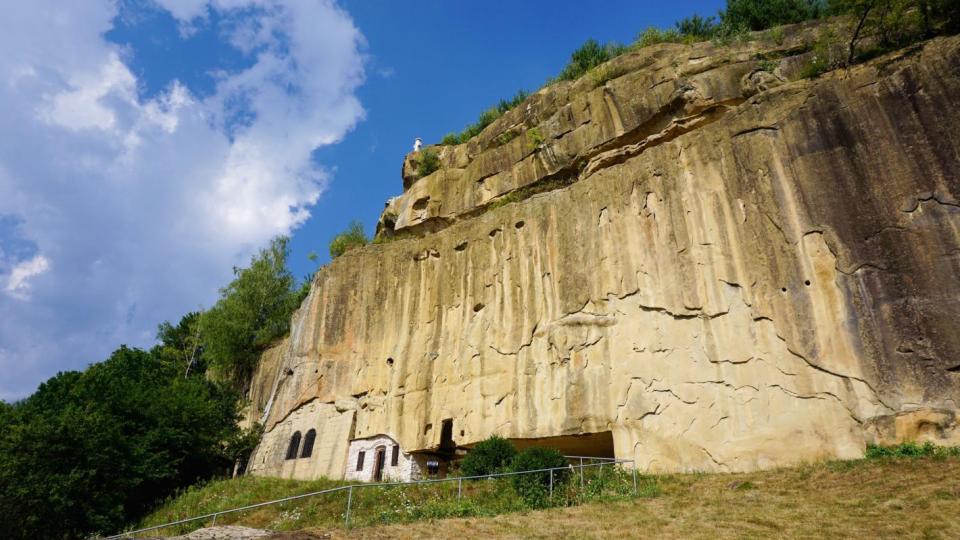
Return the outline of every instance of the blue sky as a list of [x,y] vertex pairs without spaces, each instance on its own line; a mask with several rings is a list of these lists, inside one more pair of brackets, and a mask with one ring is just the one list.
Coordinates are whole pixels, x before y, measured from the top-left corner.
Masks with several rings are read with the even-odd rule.
[[475,120],[480,111],[520,89],[534,90],[562,68],[572,51],[588,38],[628,42],[647,26],[667,26],[686,14],[715,14],[724,2],[718,0],[659,2],[636,1],[574,2],[311,0],[40,0],[11,4],[0,22],[0,118],[0,250],[0,399],[18,400],[59,370],[80,369],[121,345],[150,346],[158,323],[211,304],[235,265],[244,265],[254,251],[278,233],[293,236],[291,266],[298,277],[314,269],[306,254],[316,251],[325,263],[329,239],[355,218],[362,221],[370,234],[386,199],[401,191],[400,166],[416,135],[431,143]]

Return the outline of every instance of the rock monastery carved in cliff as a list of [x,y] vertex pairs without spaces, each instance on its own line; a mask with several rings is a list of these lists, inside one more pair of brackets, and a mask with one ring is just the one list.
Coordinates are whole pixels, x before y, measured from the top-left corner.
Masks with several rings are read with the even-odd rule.
[[917,48],[812,79],[796,80],[815,26],[796,26],[778,44],[761,40],[732,46],[660,44],[618,57],[608,65],[609,81],[590,77],[548,85],[463,145],[423,147],[440,155],[440,170],[418,179],[414,152],[403,161],[403,194],[388,202],[377,233],[384,241],[347,253],[319,271],[286,340],[264,354],[251,386],[249,420],[263,423],[264,435],[248,466],[251,473],[299,478],[406,479],[442,471],[470,446],[495,434],[525,445],[549,445],[570,454],[631,458],[644,471],[746,471],[820,459],[860,457],[867,443],[922,440],[959,445],[960,359],[960,38],[937,38]]

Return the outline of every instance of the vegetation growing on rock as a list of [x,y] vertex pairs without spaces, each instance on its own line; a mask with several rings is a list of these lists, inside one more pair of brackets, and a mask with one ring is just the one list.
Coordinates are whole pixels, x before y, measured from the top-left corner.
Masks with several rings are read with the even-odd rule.
[[[417,175],[421,178],[425,177],[440,169],[440,163],[439,156],[432,149],[425,149],[420,151],[417,160]],[[351,223],[351,229],[355,224],[356,223]]]
[[332,259],[339,257],[348,251],[368,244],[369,240],[364,231],[362,223],[355,220],[349,224],[346,230],[335,236],[331,242],[329,248],[329,252]]

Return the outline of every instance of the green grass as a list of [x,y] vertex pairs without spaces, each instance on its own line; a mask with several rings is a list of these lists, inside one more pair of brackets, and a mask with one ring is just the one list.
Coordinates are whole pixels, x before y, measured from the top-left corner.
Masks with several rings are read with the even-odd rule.
[[940,446],[928,441],[922,444],[911,442],[890,446],[872,445],[868,445],[865,456],[868,459],[912,458],[929,457],[941,459],[949,457],[960,457],[960,446]]
[[[351,527],[385,525],[455,517],[488,517],[531,510],[531,506],[516,494],[509,477],[464,481],[459,500],[457,482],[426,484],[395,484],[354,489],[351,507]],[[132,529],[137,529],[261,502],[343,486],[347,482],[326,480],[299,481],[247,476],[235,479],[215,481],[191,488],[164,502],[161,506]],[[308,528],[343,528],[347,494],[344,490],[336,493],[316,496],[221,516],[217,520],[218,525],[234,524],[271,530],[286,531]],[[549,507],[566,507],[593,501],[615,501],[633,497],[633,473],[611,466],[601,468],[585,469],[582,481],[579,474],[570,475],[567,482],[555,485],[554,496],[545,503]],[[150,531],[146,536],[182,534],[210,525],[210,520]],[[660,493],[654,477],[639,476],[639,496],[652,498]]]

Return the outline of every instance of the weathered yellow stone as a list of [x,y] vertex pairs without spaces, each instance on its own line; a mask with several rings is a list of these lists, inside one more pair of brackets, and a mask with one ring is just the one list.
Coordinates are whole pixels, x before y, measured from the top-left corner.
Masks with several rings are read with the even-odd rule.
[[[814,80],[790,81],[762,69],[758,57],[799,55],[813,28],[791,30],[781,46],[755,42],[724,50],[708,44],[654,46],[613,61],[623,75],[596,87],[589,77],[544,88],[465,145],[440,149],[443,170],[416,180],[411,155],[404,164],[405,193],[388,204],[380,234],[398,239],[348,252],[319,272],[285,343],[267,354],[255,379],[250,418],[262,418],[267,432],[251,463],[258,474],[291,475],[282,455],[292,431],[312,425],[331,436],[330,451],[305,473],[338,476],[348,439],[388,434],[407,452],[437,448],[443,419],[453,419],[456,444],[469,446],[494,434],[515,439],[612,432],[615,454],[651,471],[750,470],[821,458],[858,458],[868,442],[914,440],[956,441],[960,377],[960,201],[960,38],[934,39],[913,55],[894,55]],[[510,129],[522,133],[500,147],[495,138]],[[534,127],[544,141],[529,145]]]

